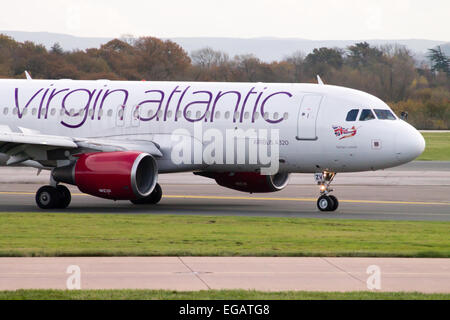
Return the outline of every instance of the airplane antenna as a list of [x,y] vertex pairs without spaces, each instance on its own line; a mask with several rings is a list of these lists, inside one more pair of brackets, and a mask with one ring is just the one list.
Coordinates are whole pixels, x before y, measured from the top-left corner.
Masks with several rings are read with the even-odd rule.
[[317,75],[318,84],[320,85],[324,85],[324,83],[320,77],[321,76]]
[[26,79],[28,80],[32,80],[32,78],[28,72],[29,71],[25,71]]

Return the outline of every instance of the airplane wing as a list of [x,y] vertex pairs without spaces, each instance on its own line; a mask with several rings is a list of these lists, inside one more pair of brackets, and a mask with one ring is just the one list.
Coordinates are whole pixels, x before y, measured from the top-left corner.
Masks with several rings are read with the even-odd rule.
[[67,160],[69,155],[92,152],[137,151],[145,152],[157,157],[163,157],[158,145],[150,141],[123,140],[105,139],[94,139],[76,138],[61,136],[47,135],[43,135],[33,131],[20,128],[19,132],[11,132],[0,130],[0,153],[3,157],[4,165],[11,166],[28,166],[43,169],[49,169],[55,167],[58,160]]
[[21,145],[25,144],[34,145],[39,145],[52,147],[73,148],[77,148],[77,144],[71,138],[67,137],[60,136],[42,135],[35,135],[20,133],[16,133],[0,132],[0,144],[14,144]]
[[131,140],[99,139],[74,139],[79,148],[100,152],[128,151],[139,151],[147,153],[156,157],[162,157],[163,155],[160,150],[160,146],[155,143],[151,141],[141,140]]

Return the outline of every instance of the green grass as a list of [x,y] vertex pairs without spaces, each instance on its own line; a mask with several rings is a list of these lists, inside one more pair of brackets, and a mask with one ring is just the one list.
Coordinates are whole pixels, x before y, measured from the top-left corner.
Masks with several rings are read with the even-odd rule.
[[126,300],[130,299],[135,300],[450,300],[450,294],[435,294],[411,293],[355,292],[344,293],[338,292],[268,292],[237,290],[217,290],[186,292],[146,290],[85,290],[73,291],[51,290],[19,290],[17,291],[0,291],[0,300]]
[[416,160],[431,161],[450,161],[450,133],[422,133],[426,141],[426,151]]
[[0,213],[0,256],[330,256],[369,257],[450,257],[450,222],[369,221],[281,218],[237,217],[172,216],[45,213]]

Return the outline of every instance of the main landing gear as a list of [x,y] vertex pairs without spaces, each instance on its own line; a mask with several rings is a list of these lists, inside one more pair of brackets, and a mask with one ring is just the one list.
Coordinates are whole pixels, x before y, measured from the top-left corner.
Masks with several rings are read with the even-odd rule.
[[155,188],[149,196],[145,198],[135,200],[131,200],[132,203],[136,205],[154,205],[160,202],[160,201],[162,197],[162,189],[160,185],[158,184],[156,184]]
[[[37,192],[35,197],[37,205],[41,208],[45,210],[54,209],[66,209],[69,205],[71,201],[71,194],[69,190],[66,186],[62,185],[58,185],[54,186],[49,185],[41,187]],[[150,205],[159,203],[162,197],[162,190],[160,185],[156,184],[154,191],[147,197],[142,199],[132,200],[130,201],[136,205]]]
[[328,194],[334,190],[330,188],[331,183],[337,173],[325,171],[323,173],[319,173],[315,174],[315,178],[317,182],[320,187],[320,192],[321,196],[319,198],[317,202],[317,206],[320,211],[325,212],[333,212],[337,210],[339,205],[338,199],[335,196]]
[[36,196],[36,202],[38,206],[42,209],[66,209],[69,205],[71,201],[71,194],[68,188],[62,185],[53,186],[49,186],[51,185],[42,187],[37,191]]

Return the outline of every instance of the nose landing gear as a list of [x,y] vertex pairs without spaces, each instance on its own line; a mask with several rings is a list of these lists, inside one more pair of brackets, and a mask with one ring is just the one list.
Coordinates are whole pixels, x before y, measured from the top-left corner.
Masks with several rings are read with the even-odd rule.
[[338,199],[334,196],[328,194],[334,190],[330,188],[331,183],[335,177],[336,173],[327,171],[322,172],[324,173],[316,173],[315,178],[317,183],[320,187],[320,192],[321,196],[319,198],[317,202],[317,206],[320,211],[325,212],[332,212],[337,210],[339,205]]

